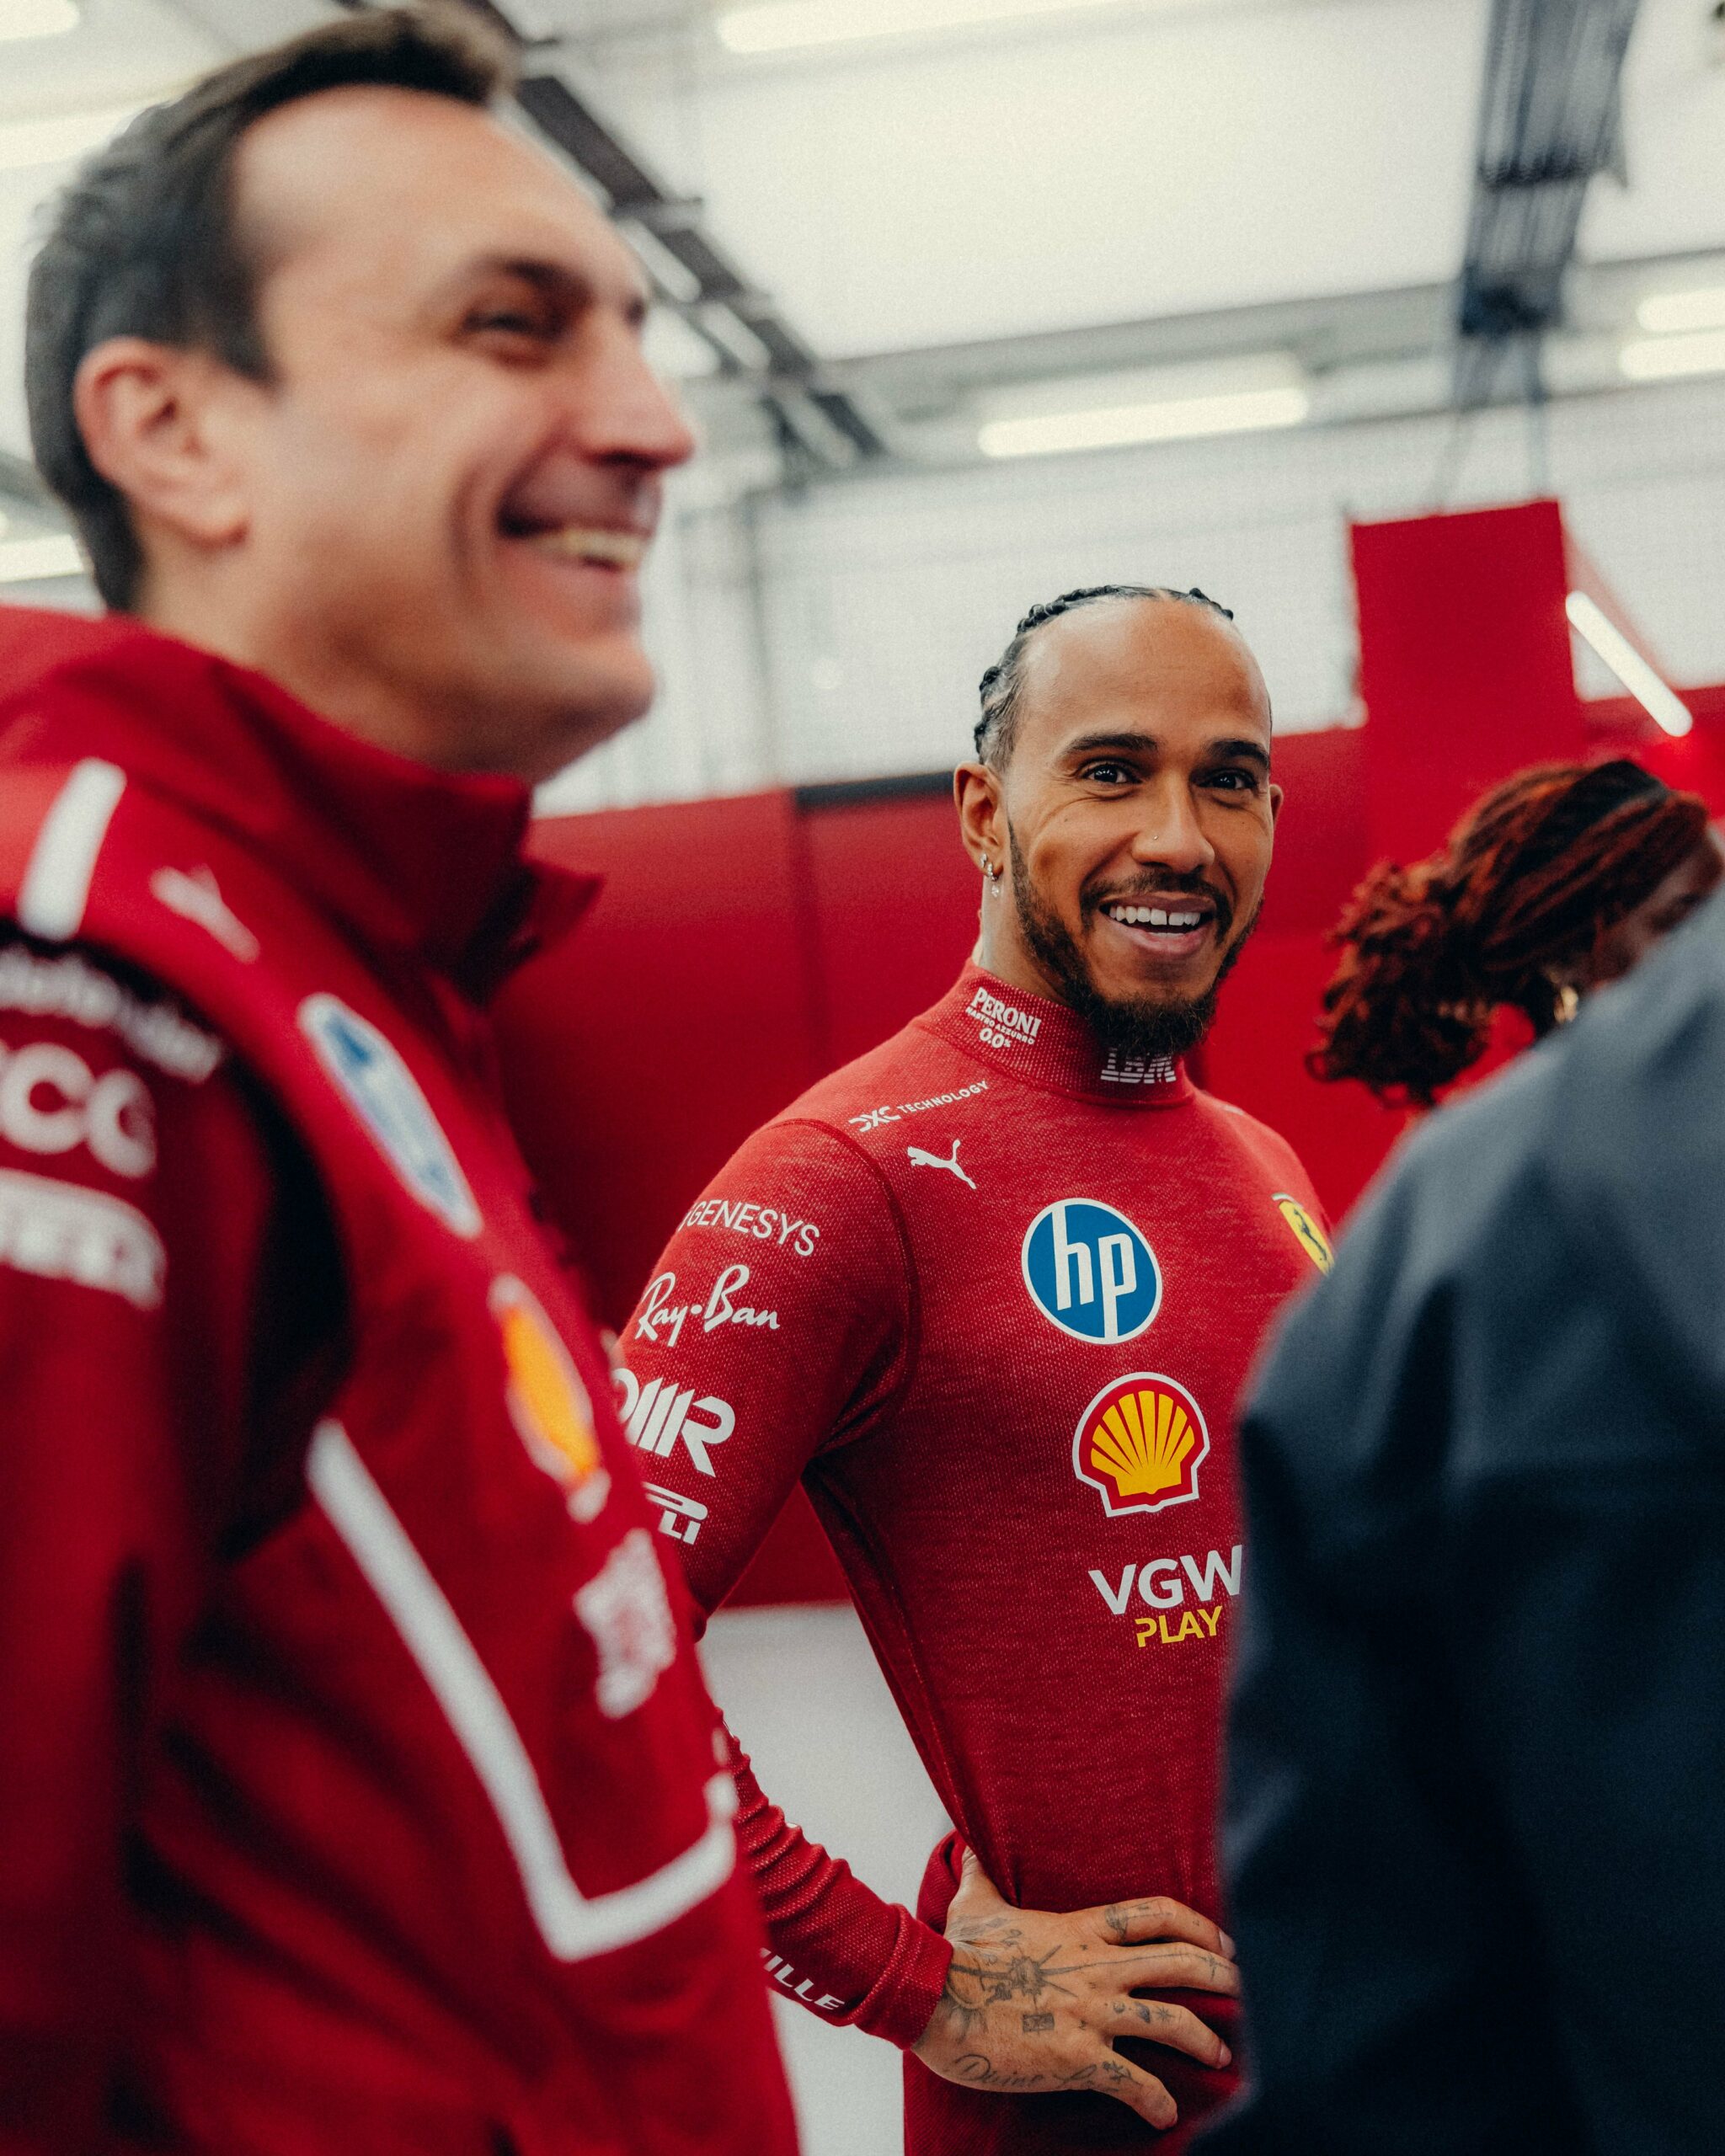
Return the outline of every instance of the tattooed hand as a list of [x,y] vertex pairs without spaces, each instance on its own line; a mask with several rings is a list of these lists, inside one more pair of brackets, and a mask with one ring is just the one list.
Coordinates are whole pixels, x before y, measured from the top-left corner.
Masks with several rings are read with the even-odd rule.
[[1168,2046],[1210,2067],[1226,2065],[1231,2055],[1220,2037],[1183,2006],[1133,1996],[1144,1988],[1198,1989],[1232,1995],[1239,1988],[1232,1943],[1208,1919],[1170,1899],[1148,1898],[1062,1914],[1014,1908],[998,1894],[973,1851],[965,1849],[961,1883],[949,1910],[945,1934],[955,1950],[942,2000],[915,2051],[932,2071],[959,2084],[997,2091],[1033,2093],[1088,2089],[1117,2098],[1156,2128],[1167,2129],[1178,2120],[1177,2105],[1162,2084],[1112,2048],[1114,2038],[1126,2036]]

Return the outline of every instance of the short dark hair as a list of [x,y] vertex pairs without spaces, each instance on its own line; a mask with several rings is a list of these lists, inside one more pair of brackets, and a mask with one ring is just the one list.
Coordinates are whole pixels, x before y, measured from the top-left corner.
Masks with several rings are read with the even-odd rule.
[[1023,615],[1001,657],[983,674],[980,685],[981,714],[974,730],[978,759],[998,770],[1010,759],[1016,736],[1024,655],[1033,633],[1049,622],[1085,606],[1113,600],[1167,600],[1202,606],[1231,622],[1233,612],[1196,588],[1183,591],[1171,588],[1119,584],[1076,589],[1033,606]]
[[74,382],[83,358],[100,343],[123,334],[209,352],[237,371],[262,382],[271,375],[255,312],[259,272],[236,220],[232,174],[236,150],[248,128],[270,112],[330,88],[371,85],[419,91],[486,109],[513,83],[515,57],[501,38],[449,6],[430,3],[371,10],[218,68],[178,99],[146,110],[83,167],[57,200],[28,282],[24,377],[33,447],[39,469],[74,518],[103,600],[118,610],[135,603],[144,563],[124,495],[94,468],[72,411]]

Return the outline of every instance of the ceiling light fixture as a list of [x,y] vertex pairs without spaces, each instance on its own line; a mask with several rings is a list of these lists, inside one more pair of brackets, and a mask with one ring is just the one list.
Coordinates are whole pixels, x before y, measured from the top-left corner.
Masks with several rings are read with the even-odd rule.
[[1570,591],[1565,603],[1566,614],[1573,627],[1614,675],[1667,734],[1679,738],[1690,733],[1694,723],[1691,712],[1590,597],[1579,591]]
[[1658,335],[1725,328],[1725,287],[1716,286],[1679,291],[1648,296],[1637,307],[1637,320],[1642,329]]
[[80,21],[80,10],[75,0],[0,0],[0,42],[57,35],[76,29]]
[[1108,3],[1108,0],[750,0],[750,4],[729,7],[718,14],[716,25],[720,40],[733,53],[753,55],[872,38],[927,32],[1035,16],[1071,13]]
[[1304,387],[1286,386],[1178,398],[994,420],[982,425],[977,440],[983,454],[994,459],[1111,448],[1299,425],[1309,416],[1310,401]]
[[1620,370],[1626,378],[1635,381],[1667,380],[1725,371],[1725,328],[1682,334],[1635,339],[1622,345],[1619,355]]
[[43,580],[83,574],[85,566],[74,539],[68,534],[0,542],[0,584]]

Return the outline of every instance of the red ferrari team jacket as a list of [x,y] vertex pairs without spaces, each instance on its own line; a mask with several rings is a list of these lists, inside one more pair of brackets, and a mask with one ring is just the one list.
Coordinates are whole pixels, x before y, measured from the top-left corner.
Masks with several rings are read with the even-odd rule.
[[545,1231],[496,1102],[482,1003],[510,963],[573,921],[581,890],[518,859],[528,803],[510,782],[445,777],[353,742],[258,677],[118,620],[75,630],[44,618],[0,693],[0,2148],[8,2156],[168,2149],[227,2156],[782,2156],[794,2146],[714,1719],[611,1400],[606,1359]]
[[[1295,1155],[1272,1131],[1194,1088],[1180,1066],[1108,1055],[1074,1013],[968,968],[948,998],[884,1046],[822,1082],[749,1140],[686,1214],[625,1331],[619,1401],[665,1536],[677,1544],[702,1608],[721,1602],[800,1477],[842,1562],[877,1654],[942,1801],[1002,1892],[1017,1905],[1062,1911],[1162,1893],[1220,1918],[1215,1819],[1226,1673],[1244,1563],[1233,1452],[1236,1399],[1271,1315],[1327,1258],[1315,1196]],[[939,2000],[950,1954],[938,1932],[955,1879],[944,1855],[931,1867],[919,1918],[886,1904],[786,1821],[740,1762],[744,1842],[766,1912],[776,1979],[821,2015],[912,2045]],[[1156,2137],[1121,2105],[1099,2095],[1011,2096],[956,2087],[907,2063],[907,2144],[913,2155],[1145,2148]],[[1182,2105],[1171,2151],[1232,2084],[1170,2052],[1141,2052]],[[1230,2030],[1229,2003],[1194,1995],[1185,2003]]]

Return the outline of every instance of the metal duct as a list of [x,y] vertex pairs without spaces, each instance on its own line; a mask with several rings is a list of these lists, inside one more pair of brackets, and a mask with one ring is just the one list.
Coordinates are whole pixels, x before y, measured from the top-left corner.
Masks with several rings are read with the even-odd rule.
[[1572,259],[1587,187],[1621,152],[1620,90],[1622,64],[1641,0],[1493,0],[1487,53],[1472,201],[1458,302],[1455,400],[1464,408],[1487,401],[1506,351],[1519,344],[1535,383],[1539,339],[1562,319],[1563,279]]

